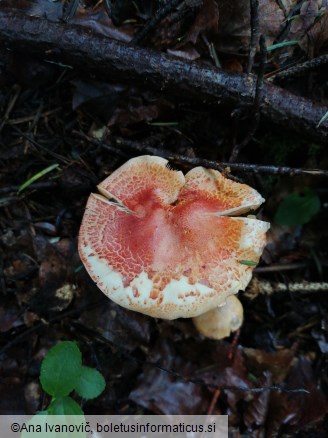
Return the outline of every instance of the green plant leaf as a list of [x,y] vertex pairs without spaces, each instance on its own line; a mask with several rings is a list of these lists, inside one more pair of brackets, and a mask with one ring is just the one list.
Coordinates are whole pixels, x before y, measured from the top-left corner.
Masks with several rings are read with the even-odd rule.
[[54,397],[59,397],[68,395],[74,389],[78,382],[82,371],[82,360],[81,353],[78,347],[74,342],[69,341],[65,341],[58,344],[49,350],[43,361],[41,367],[40,380],[43,390]]
[[298,40],[289,40],[291,41],[286,41],[272,45],[267,47],[267,52],[271,52],[272,51],[283,47],[297,45],[299,43]]
[[[85,419],[84,414],[77,402],[70,397],[66,396],[57,398],[52,401],[48,409],[49,414],[47,417],[48,430],[50,427],[54,434],[55,433],[55,437],[70,438],[86,438],[86,434],[81,425],[85,424]],[[65,433],[66,427],[69,426],[73,426],[70,432]],[[64,432],[55,432],[58,427],[61,428],[61,426],[65,426],[61,429]],[[48,431],[47,436],[48,438]]]
[[34,182],[53,170],[59,167],[59,164],[54,164],[52,165],[51,165],[34,175],[28,180],[20,186],[17,192],[18,193],[19,193],[25,189]]
[[72,415],[77,416],[84,415],[83,411],[75,400],[68,396],[64,397],[60,397],[53,400],[50,405],[48,409],[49,416],[50,415]]
[[322,117],[317,125],[317,128],[326,120],[328,119],[328,110]]
[[294,226],[301,225],[306,223],[310,221],[315,214],[319,212],[320,208],[320,200],[318,196],[313,192],[307,188],[303,194],[297,193],[293,193],[287,196],[280,204],[274,217],[274,222],[279,225]]
[[96,370],[96,369],[83,366],[81,375],[76,387],[74,388],[78,395],[86,399],[91,399],[96,397],[100,395],[103,390],[104,390],[106,385],[105,380],[101,373]]
[[257,262],[250,260],[238,260],[239,263],[247,266],[256,266],[257,264]]

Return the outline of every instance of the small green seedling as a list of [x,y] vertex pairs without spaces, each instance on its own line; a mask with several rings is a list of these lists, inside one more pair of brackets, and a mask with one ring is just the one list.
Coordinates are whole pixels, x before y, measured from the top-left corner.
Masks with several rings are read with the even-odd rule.
[[85,399],[92,399],[100,395],[105,387],[105,380],[101,373],[94,369],[82,365],[82,356],[80,350],[75,342],[67,341],[63,341],[58,344],[49,350],[44,359],[41,366],[40,380],[43,390],[53,397],[46,411],[48,415],[83,415],[83,411],[75,400],[68,395],[74,391],[81,397]]
[[18,431],[21,432],[20,438],[39,438],[45,436],[48,438],[87,438],[87,431],[84,427],[85,421],[84,413],[79,405],[69,394],[74,391],[81,397],[85,399],[92,399],[100,395],[105,387],[105,381],[103,376],[96,369],[87,367],[82,365],[82,356],[80,350],[75,342],[68,341],[64,341],[59,343],[48,351],[41,365],[40,380],[43,390],[52,397],[49,405],[47,409],[39,412],[30,419],[27,423],[23,423]]
[[28,187],[33,183],[48,173],[55,169],[59,167],[59,165],[58,163],[49,166],[41,171],[34,175],[24,183],[20,186],[17,193],[19,193],[26,189]]

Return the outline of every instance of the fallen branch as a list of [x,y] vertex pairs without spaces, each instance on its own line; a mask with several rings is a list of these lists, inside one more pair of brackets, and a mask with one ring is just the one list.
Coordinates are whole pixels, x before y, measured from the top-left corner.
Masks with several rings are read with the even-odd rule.
[[201,158],[184,156],[167,150],[157,148],[135,141],[128,140],[123,138],[116,137],[109,140],[110,143],[97,140],[79,131],[73,131],[72,134],[93,144],[109,150],[114,153],[121,154],[121,148],[128,148],[142,154],[149,154],[163,157],[171,161],[180,163],[187,164],[193,167],[200,166],[218,170],[222,172],[229,168],[231,170],[244,172],[294,176],[297,175],[311,175],[315,176],[328,177],[328,171],[316,169],[306,169],[263,165],[225,162],[219,162]]
[[260,294],[267,295],[271,295],[275,293],[281,292],[300,293],[309,293],[328,292],[328,282],[306,282],[306,281],[286,283],[278,282],[271,282],[257,279],[255,276],[252,281],[243,295],[252,300]]
[[[28,16],[3,10],[0,14],[0,38],[1,46],[14,50],[32,54],[46,60],[65,63],[113,81],[137,84],[176,96],[180,95],[200,102],[213,105],[224,104],[231,109],[242,104],[251,105],[254,100],[256,77],[224,72],[212,67],[201,67],[197,63],[185,61],[146,49],[132,47],[120,42],[109,39],[101,35],[93,33],[88,29],[76,25],[50,22],[42,18]],[[318,122],[328,110],[325,106],[317,105],[311,101],[294,95],[276,86],[266,83],[263,89],[260,105],[261,114],[266,118],[301,135],[306,135],[313,141],[328,142],[328,121],[317,127]]]

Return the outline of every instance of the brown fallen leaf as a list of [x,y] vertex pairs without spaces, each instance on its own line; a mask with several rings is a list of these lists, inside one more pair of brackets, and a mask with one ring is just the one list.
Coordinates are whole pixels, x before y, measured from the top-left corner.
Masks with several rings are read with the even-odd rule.
[[[228,53],[248,53],[251,32],[250,25],[250,4],[249,0],[234,2],[230,0],[221,0],[218,4],[220,17],[218,29],[218,35],[215,39],[215,45],[218,50]],[[259,13],[259,32],[265,36],[267,44],[270,45],[279,33],[282,24],[285,18],[283,11],[275,0],[263,0],[259,2],[258,15]]]
[[313,24],[318,14],[319,9],[318,4],[318,0],[305,0],[302,5],[299,14],[295,16],[291,22],[288,38],[291,39],[300,40],[307,32]]
[[[256,394],[252,394],[251,398],[247,404],[244,411],[243,420],[246,426],[252,431],[254,427],[258,430],[258,427],[264,428],[265,423],[269,407],[270,396],[270,392],[263,392]],[[260,378],[258,378],[256,382],[259,387],[272,385],[272,376],[270,372],[266,370]]]
[[309,57],[313,57],[314,54],[318,53],[318,51],[328,43],[328,9],[315,22],[311,28],[306,33],[302,38],[299,44],[302,49],[307,53]]
[[[199,385],[176,378],[171,374],[154,366],[144,365],[142,374],[139,377],[135,387],[130,394],[129,398],[141,406],[157,414],[172,415],[192,415],[205,413],[208,403],[207,399]],[[166,368],[176,370],[185,377],[192,375],[194,365],[180,356],[173,343],[164,339],[160,339],[148,360],[154,363],[160,361],[160,366]]]
[[271,393],[270,416],[268,419],[268,436],[275,436],[283,428],[284,432],[293,433],[306,429],[306,427],[323,419],[328,411],[328,403],[327,398],[321,390],[317,389],[317,383],[310,360],[304,357],[300,357],[289,373],[286,383],[286,388],[290,389],[297,388],[305,388],[309,393]]
[[219,17],[219,10],[217,2],[214,0],[204,0],[202,5],[200,9],[197,14],[193,23],[187,32],[183,41],[183,45],[189,42],[196,44],[198,38],[200,34],[206,32],[217,33],[218,29]]
[[20,313],[21,313],[17,307],[18,306],[8,305],[7,303],[6,307],[2,306],[0,306],[0,333],[4,333],[15,327],[16,327],[22,324],[21,316]]
[[296,345],[291,348],[280,350],[273,352],[268,352],[260,349],[244,348],[244,353],[246,357],[246,363],[247,369],[251,369],[253,373],[257,373],[259,374],[263,372],[269,371],[272,376],[272,380],[273,384],[281,384],[286,377],[291,367],[296,361],[295,354]]
[[[140,314],[140,313],[130,311],[118,305],[107,299],[99,305],[82,314],[78,322],[97,332],[103,337],[111,342],[116,346],[123,346],[124,350],[131,351],[141,346],[146,347],[149,342],[153,326],[153,322],[151,318]],[[99,291],[99,296],[95,295],[98,299],[102,298]],[[94,285],[95,293],[97,288]]]

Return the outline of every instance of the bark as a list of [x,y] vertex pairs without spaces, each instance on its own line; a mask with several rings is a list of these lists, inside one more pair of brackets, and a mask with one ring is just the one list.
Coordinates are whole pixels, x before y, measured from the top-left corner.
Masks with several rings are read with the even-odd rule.
[[[256,77],[223,72],[215,68],[201,66],[196,63],[182,60],[147,49],[133,47],[92,32],[86,28],[70,24],[50,22],[42,18],[25,16],[18,13],[4,11],[0,13],[0,43],[2,47],[31,54],[40,58],[67,64],[111,81],[117,81],[141,86],[176,96],[186,97],[193,100],[211,105],[226,105],[230,110],[241,104],[253,104],[256,85]],[[281,126],[308,137],[312,140],[327,143],[328,137],[328,120],[317,127],[319,121],[328,109],[307,99],[296,96],[276,86],[265,83],[260,104],[261,115]]]

